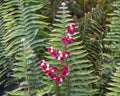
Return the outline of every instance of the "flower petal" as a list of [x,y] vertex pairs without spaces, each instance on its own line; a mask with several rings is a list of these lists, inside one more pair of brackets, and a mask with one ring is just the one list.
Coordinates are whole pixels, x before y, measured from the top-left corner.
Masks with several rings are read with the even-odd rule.
[[71,35],[74,35],[74,31],[73,27],[71,27],[69,26],[67,30],[69,31],[67,32]]
[[63,82],[65,78],[63,77],[57,76],[56,82],[58,83],[62,83]]
[[42,66],[40,66],[41,70],[44,71],[50,70],[49,69],[49,64],[45,64]]
[[39,66],[43,66],[45,64],[45,60],[42,60],[39,62]]
[[51,75],[52,74],[53,74],[58,71],[58,68],[54,67],[49,71]]
[[66,65],[66,66],[63,67],[62,72],[62,76],[65,77],[69,75],[69,71],[70,67]]
[[49,47],[48,50],[49,53],[53,52],[53,47]]
[[70,52],[65,52],[64,54],[64,58],[68,58],[70,56]]
[[50,75],[50,79],[55,82],[57,81],[57,76],[55,75]]
[[64,37],[66,38],[62,38],[61,42],[67,44],[68,44],[68,38]]
[[74,43],[74,39],[72,37],[70,40],[69,38],[68,44],[70,44]]
[[58,51],[53,51],[52,53],[51,51],[51,56],[56,57],[58,57],[58,53],[59,55]]
[[77,27],[78,26],[74,23],[73,22],[70,26],[74,31]]

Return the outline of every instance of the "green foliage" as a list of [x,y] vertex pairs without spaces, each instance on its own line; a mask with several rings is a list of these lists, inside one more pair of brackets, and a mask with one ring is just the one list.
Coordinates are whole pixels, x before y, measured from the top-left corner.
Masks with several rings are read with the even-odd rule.
[[[36,14],[38,9],[40,9],[44,6],[38,1],[40,0],[4,0],[4,1],[0,3],[0,26],[1,24],[0,31],[0,37],[1,35],[0,42],[0,52],[4,54],[0,54],[0,60],[1,58],[0,65],[2,66],[0,66],[2,70],[0,74],[0,77],[3,78],[3,74],[10,73],[10,69],[16,70],[12,72],[12,76],[13,76],[15,75],[15,80],[16,78],[15,84],[17,82],[18,86],[19,86],[19,83],[16,81],[19,81],[23,83],[24,84],[25,83],[25,86],[22,88],[30,86],[28,85],[31,84],[31,88],[27,88],[31,90],[35,89],[39,90],[43,88],[43,84],[41,83],[41,79],[42,75],[38,65],[39,58],[43,58],[44,52],[42,51],[46,50],[43,48],[47,45],[45,43],[47,39],[46,37],[48,37],[48,33],[44,30],[49,28],[45,25],[47,25],[49,24],[45,22],[42,20],[47,18],[46,17],[42,15],[38,14]],[[34,52],[36,55],[33,60],[32,61],[30,60],[29,59],[34,58],[30,55],[33,53],[29,54],[29,48],[27,49],[28,53],[26,52],[27,55],[22,57],[22,56],[24,52],[21,51],[21,40],[22,38],[26,38],[26,40],[29,44],[30,48],[31,46],[30,50],[34,51]],[[28,64],[31,64],[32,62],[32,67],[28,68],[29,70],[29,75],[28,80],[26,80],[26,78],[28,75],[24,74],[22,74],[26,72],[25,66]],[[36,92],[32,92],[30,91],[26,93],[28,95],[33,94]],[[24,61],[25,60],[31,61],[28,63],[23,62],[19,62],[21,61]],[[13,66],[12,67],[12,63],[18,64],[19,65]],[[20,86],[16,91],[22,90]],[[22,82],[24,80],[25,80],[28,82]],[[16,59],[17,55],[19,57]],[[12,84],[14,81],[12,79]],[[14,74],[18,74],[19,75],[16,75]],[[19,70],[19,71],[15,71],[17,70]],[[15,93],[15,91],[12,92]],[[20,59],[20,61],[19,60],[17,59]],[[32,82],[34,81],[35,83]],[[6,83],[5,86],[7,85]],[[12,62],[11,60],[12,58]],[[9,67],[9,71],[8,69]]]
[[[104,82],[100,82],[102,81],[101,73],[101,69],[103,64],[102,56],[103,50],[104,45],[103,47],[103,36],[105,35],[105,31],[103,27],[104,26],[103,20],[105,13],[103,9],[102,8],[98,9],[99,8],[94,8],[92,9],[91,10],[91,11],[85,14],[85,16],[78,21],[79,25],[78,32],[79,30],[79,34],[81,35],[80,39],[79,37],[78,40],[82,40],[86,50],[87,50],[88,54],[87,57],[93,65],[93,67],[92,67],[95,71],[94,70],[94,75],[97,76],[97,80],[98,79],[100,83],[98,83],[96,84],[98,88],[102,87],[104,86],[100,84]],[[103,23],[102,25],[99,24]]]
[[88,53],[88,56],[87,56],[89,60],[90,60],[93,65],[93,67],[92,67],[95,71],[94,70],[94,75],[97,76],[98,83],[97,81],[96,85],[93,85],[93,87],[95,87],[99,89],[99,93],[96,95],[101,96],[103,96],[106,91],[105,86],[106,88],[107,83],[109,80],[112,72],[113,64],[111,64],[109,58],[106,58],[105,54],[103,54],[106,49],[104,47],[104,42],[103,40],[106,34],[105,25],[106,21],[106,17],[105,13],[106,14],[105,10],[101,7],[102,8],[98,8],[98,5],[96,8],[92,8],[90,12],[87,13],[86,12],[84,17],[79,19],[78,24],[79,22],[79,27],[78,29],[80,33],[81,37],[81,38],[78,39],[83,41],[83,45],[84,45]]
[[110,31],[111,32],[108,32],[105,39],[104,39],[106,42],[105,48],[106,46],[107,50],[108,48],[111,53],[112,59],[112,60],[116,60],[116,62],[119,62],[119,55],[120,57],[119,53],[119,49],[120,51],[119,46],[120,41],[119,38],[119,4],[118,6],[119,2],[116,3],[112,5],[115,6],[117,9],[111,14],[108,15],[112,16],[111,21],[110,19],[111,23],[112,24],[107,25],[111,28]]
[[[11,70],[12,65],[11,67],[13,61],[12,58],[8,57],[6,57],[6,53],[5,49],[7,44],[3,42],[4,39],[3,38],[4,34],[6,31],[3,26],[3,21],[1,15],[0,16],[0,87],[3,83],[3,86],[5,84],[5,86],[3,87],[8,87],[6,86],[10,84],[8,84],[10,82],[10,78],[9,81],[7,78],[10,76],[6,76],[10,74],[8,72],[12,71]],[[8,83],[6,84],[4,83]]]
[[116,70],[114,74],[113,72],[113,76],[110,78],[112,78],[112,82],[108,84],[110,85],[107,89],[111,90],[109,91],[111,92],[108,91],[106,95],[107,96],[119,96],[120,94],[120,65],[118,64],[119,65],[115,68]]
[[[8,86],[14,82],[17,84],[16,89],[6,93],[15,96],[41,96],[45,95],[50,96],[55,96],[56,91],[59,96],[94,96],[95,93],[98,96],[119,96],[120,92],[120,66],[119,61],[120,55],[120,48],[119,23],[119,19],[120,1],[116,0],[115,4],[113,4],[113,7],[110,7],[110,3],[115,1],[113,0],[64,0],[68,5],[70,12],[67,9],[67,7],[58,7],[63,0],[1,0],[0,3],[0,85]],[[73,37],[75,39],[75,43],[67,46],[67,51],[70,51],[70,56],[67,60],[63,62],[64,66],[66,64],[70,66],[70,73],[60,88],[56,87],[48,78],[44,76],[38,65],[38,61],[44,58],[45,54],[46,46],[53,46],[57,50],[64,50],[64,45],[60,41],[67,33],[67,27],[71,24],[74,19],[75,23],[77,20],[78,27],[77,31]],[[47,54],[45,58],[50,66],[58,67],[59,63]],[[45,21],[52,22],[54,29],[50,34],[49,43],[48,40],[49,34],[47,33],[49,29],[48,23],[44,22]],[[106,13],[116,9],[113,13],[109,14],[111,23],[106,27]],[[26,40],[21,44],[21,38],[25,38]],[[40,14],[49,15],[49,19]],[[105,28],[110,28],[110,32],[106,32]],[[15,77],[13,78],[6,78],[7,75]],[[98,88],[99,92],[95,89]],[[72,19],[70,18],[72,14]],[[113,74],[111,78],[109,77]],[[54,16],[55,20],[53,21]],[[111,81],[111,83],[107,82]]]
[[[13,65],[14,68],[12,70],[14,71],[14,75],[13,77],[17,78],[19,80],[18,83],[19,84],[17,89],[16,89],[12,91],[7,93],[13,96],[35,96],[36,92],[35,90],[38,90],[38,92],[40,87],[41,89],[41,86],[39,82],[41,82],[38,80],[42,78],[39,78],[38,72],[39,71],[35,70],[37,64],[38,65],[36,61],[36,57],[31,48],[30,47],[29,43],[26,40],[24,41],[23,42],[20,49],[19,48],[19,53],[16,54],[16,58],[15,56],[17,63],[16,61]],[[52,88],[50,87],[47,88],[43,89],[43,91],[41,91],[41,94],[44,94],[50,92],[46,90],[50,90]]]
[[[57,91],[60,96],[90,96],[96,93],[96,89],[92,89],[92,85],[95,81],[95,78],[92,74],[94,70],[91,70],[92,64],[90,64],[89,60],[86,58],[88,54],[87,53],[83,46],[81,41],[77,41],[79,37],[79,32],[75,32],[75,37],[74,35],[75,43],[67,46],[67,51],[71,52],[70,53],[70,57],[64,62],[64,66],[65,64],[69,64],[67,65],[70,66],[70,74],[68,78],[67,77],[64,83],[63,81],[63,85],[58,89],[52,89]],[[65,6],[59,7],[60,11],[58,11],[55,20],[56,21],[54,25],[53,23],[54,29],[51,34],[50,33],[51,39],[49,45],[56,49],[57,50],[63,50],[63,48],[64,44],[61,42],[61,38],[65,37],[67,33],[67,28],[72,22],[71,16],[68,13],[70,12],[66,9],[68,8]],[[57,66],[59,65],[58,62],[51,57],[50,56],[46,56],[48,59],[47,63],[51,65],[52,66]]]
[[[110,32],[108,32],[105,39],[106,43],[106,47],[109,51],[111,58],[112,63],[113,65],[112,72],[113,74],[111,83],[108,84],[111,85],[107,88],[111,91],[110,92],[108,91],[106,96],[119,96],[120,94],[120,87],[119,89],[120,85],[119,83],[120,79],[119,81],[120,77],[119,66],[119,62],[120,60],[119,61],[120,55],[120,44],[119,46],[120,42],[120,38],[119,27],[120,26],[119,21],[119,19],[120,15],[119,17],[120,8],[119,3],[120,5],[120,1],[116,1],[113,5],[116,9],[117,10],[113,10],[115,11],[111,14],[109,15],[112,17],[110,23],[112,23],[108,25],[111,29],[110,28]],[[118,62],[118,65],[115,64],[117,64]]]
[[37,90],[36,93],[37,91],[37,96],[43,96],[45,94],[50,92],[53,86],[53,85],[49,86],[48,86],[41,90]]
[[103,41],[102,41],[105,30],[103,28],[100,24],[103,20],[103,16],[105,15],[105,11],[104,13],[103,9],[101,9],[93,8],[90,12],[86,13],[84,17],[79,20],[79,27],[78,29],[80,33],[81,37],[82,38],[78,38],[84,42],[82,43],[86,46],[85,47],[89,54],[88,59],[89,57],[89,61],[90,59],[93,64],[94,64],[96,70],[99,70],[97,69],[96,68],[96,67],[101,64],[98,63],[102,63],[98,61],[101,59],[101,56],[103,45],[102,46]]
[[34,3],[36,1],[34,1],[32,5],[27,3],[23,0],[16,0],[8,1],[10,0],[5,0],[2,6],[1,7],[1,13],[3,18],[4,24],[5,29],[7,29],[7,31],[4,36],[4,42],[8,42],[8,44],[6,48],[4,49],[6,50],[8,54],[7,54],[8,56],[13,55],[18,52],[17,50],[19,49],[20,41],[22,37],[26,37],[26,38],[30,43],[31,44],[32,44],[33,49],[40,48],[40,46],[45,46],[39,43],[44,42],[44,39],[43,41],[39,41],[42,39],[36,39],[36,35],[45,28],[45,25],[48,24],[44,22],[39,20],[41,18],[45,18],[44,16],[36,14],[36,10],[37,10],[43,7],[43,5],[42,4],[38,4]]
[[17,96],[29,96],[33,94],[33,90],[35,90],[39,85],[38,86],[34,86],[33,84],[38,85],[34,83],[36,83],[36,79],[34,75],[34,77],[35,78],[31,78],[34,74],[35,75],[33,71],[32,68],[34,68],[33,65],[34,62],[35,64],[34,59],[35,57],[31,49],[29,44],[26,44],[29,42],[25,41],[24,41],[20,49],[19,48],[19,53],[16,54],[16,58],[15,56],[17,62],[13,64],[14,68],[12,70],[15,72],[13,77],[15,77],[19,80],[18,83],[19,84],[18,87],[19,85],[18,89],[16,89],[11,92],[8,93],[13,96],[19,95]]

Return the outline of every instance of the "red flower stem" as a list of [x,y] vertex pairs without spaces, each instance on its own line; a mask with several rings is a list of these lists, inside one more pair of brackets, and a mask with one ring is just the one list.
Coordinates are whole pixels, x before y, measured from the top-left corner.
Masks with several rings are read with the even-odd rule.
[[64,46],[63,52],[66,52],[66,49],[67,45],[65,43]]

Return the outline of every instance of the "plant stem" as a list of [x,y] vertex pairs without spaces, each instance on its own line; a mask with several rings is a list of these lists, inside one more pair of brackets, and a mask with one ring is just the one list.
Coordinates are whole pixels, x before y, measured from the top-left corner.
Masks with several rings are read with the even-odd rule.
[[[24,59],[25,57],[24,63],[26,64],[25,71],[25,75],[27,76],[25,76],[27,83],[28,92],[28,96],[30,96],[30,89],[29,82],[28,75],[27,71],[29,67],[27,63],[27,57],[26,59],[27,56],[25,51],[26,51],[25,45],[23,43],[24,50]],[[22,42],[24,43],[26,42]]]
[[64,46],[63,52],[66,52],[66,49],[67,45],[65,43]]
[[59,96],[59,87],[57,82],[56,85],[56,96]]

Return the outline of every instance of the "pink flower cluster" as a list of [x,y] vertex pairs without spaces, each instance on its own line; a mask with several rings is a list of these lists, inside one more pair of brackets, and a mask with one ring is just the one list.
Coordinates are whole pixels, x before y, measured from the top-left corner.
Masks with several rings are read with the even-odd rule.
[[49,64],[46,64],[45,60],[41,60],[39,63],[39,65],[41,69],[44,73],[44,75],[49,77],[51,80],[55,82],[60,86],[65,79],[65,77],[69,75],[69,69],[70,69],[68,65],[67,65],[63,67],[62,63],[64,63],[62,62],[70,56],[70,52],[67,52],[66,49],[66,45],[68,45],[74,43],[74,39],[72,37],[74,34],[74,32],[76,28],[76,24],[72,23],[67,29],[68,32],[66,37],[62,38],[61,41],[63,44],[64,42],[64,47],[63,51],[53,49],[53,47],[49,47],[48,49],[48,53],[58,61],[60,62],[60,67],[58,68],[54,67],[50,68]]
[[65,77],[69,75],[69,66],[65,66],[61,69],[61,73],[59,75],[58,72],[59,74],[59,69],[55,67],[51,68],[50,68],[49,64],[45,64],[47,63],[43,60],[42,59],[39,63],[40,68],[41,68],[44,73],[45,76],[49,76],[51,80],[59,84],[60,87],[61,83],[65,80]]
[[74,32],[77,27],[75,23],[74,23],[70,25],[67,29],[68,32],[66,37],[62,38],[61,41],[63,43],[68,45],[74,43],[74,40],[71,36],[75,35],[74,34]]
[[64,52],[52,49],[54,48],[52,47],[50,48],[48,48],[48,52],[49,52],[51,56],[55,57],[55,59],[62,62],[63,61],[67,58],[69,57],[70,53],[68,52]]

